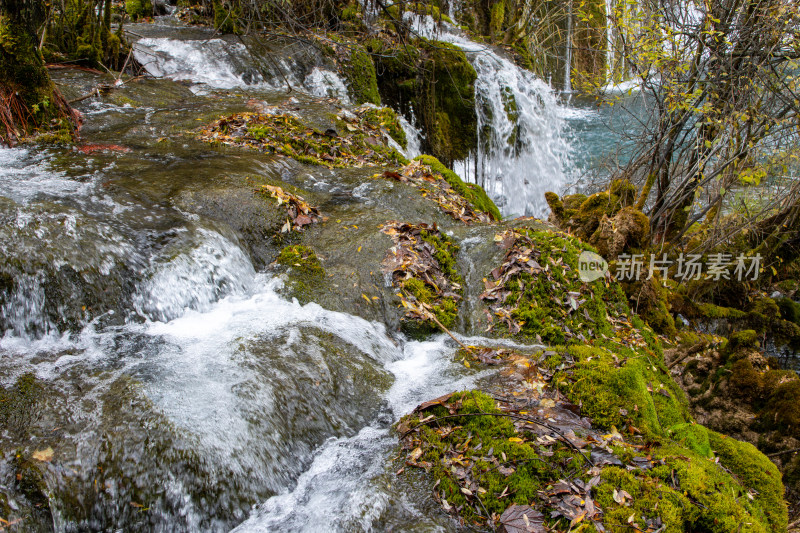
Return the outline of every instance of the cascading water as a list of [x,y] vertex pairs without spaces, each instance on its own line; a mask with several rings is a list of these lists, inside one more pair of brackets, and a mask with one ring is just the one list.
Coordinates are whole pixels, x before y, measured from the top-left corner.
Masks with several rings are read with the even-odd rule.
[[529,71],[520,68],[488,47],[470,40],[446,23],[438,24],[430,16],[420,17],[408,15],[417,33],[426,37],[452,43],[463,49],[478,75],[475,85],[479,143],[476,151],[465,161],[457,163],[455,170],[466,179],[482,185],[501,208],[505,215],[525,215],[544,216],[549,211],[543,193],[553,190],[557,192],[567,182],[572,150],[564,117],[565,108],[560,105],[551,87]]
[[[479,375],[453,360],[454,349],[443,336],[426,342],[408,342],[389,333],[384,325],[312,303],[303,305],[284,296],[283,279],[257,269],[241,229],[233,229],[229,213],[217,217],[200,207],[205,197],[213,208],[228,198],[237,214],[245,204],[262,205],[246,176],[267,176],[274,181],[295,174],[306,176],[323,195],[335,190],[344,217],[357,202],[356,183],[370,186],[369,209],[387,218],[385,207],[374,207],[376,188],[383,187],[391,205],[398,203],[392,183],[367,178],[349,182],[346,174],[294,168],[284,160],[271,161],[258,154],[221,154],[187,136],[174,143],[167,136],[194,127],[197,114],[214,115],[227,106],[242,110],[250,96],[195,93],[164,79],[138,81],[118,90],[126,104],[81,102],[91,119],[82,132],[89,145],[32,154],[24,149],[0,150],[0,289],[0,385],[8,392],[22,376],[34,375],[41,385],[41,416],[33,418],[24,442],[16,441],[11,427],[0,433],[0,449],[13,451],[0,458],[0,488],[16,487],[14,455],[52,447],[55,459],[37,465],[48,498],[40,508],[50,510],[26,525],[65,531],[88,529],[131,529],[161,531],[261,531],[406,529],[421,524],[431,530],[447,530],[453,523],[425,504],[426,493],[397,485],[388,465],[397,441],[389,426],[423,400],[470,385]],[[196,42],[175,47],[175,65],[192,63]],[[233,72],[225,64],[204,72],[209,85]],[[410,156],[419,149],[418,131],[406,123]],[[25,496],[17,495],[11,506],[25,505]],[[258,233],[259,246],[272,236]]]
[[327,68],[315,57],[306,57],[306,63],[298,58],[291,62],[278,54],[263,50],[255,51],[243,42],[230,42],[221,38],[198,38],[190,40],[181,40],[163,37],[146,37],[138,40],[134,46],[134,56],[152,76],[191,81],[197,91],[202,91],[206,87],[217,89],[232,89],[237,88],[271,90],[299,89],[316,96],[339,98],[344,103],[349,103],[347,88],[337,72]]

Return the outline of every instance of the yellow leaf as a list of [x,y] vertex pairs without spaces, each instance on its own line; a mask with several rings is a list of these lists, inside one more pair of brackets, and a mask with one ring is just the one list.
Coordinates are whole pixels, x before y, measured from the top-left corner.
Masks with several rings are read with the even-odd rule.
[[33,459],[44,462],[49,462],[53,460],[54,454],[54,450],[49,445],[46,449],[34,451],[32,455]]
[[511,437],[507,440],[509,440],[509,442],[513,442],[520,443],[524,442],[523,439],[516,437]]
[[369,303],[371,304],[372,302],[369,297],[365,294],[362,293],[362,297]]

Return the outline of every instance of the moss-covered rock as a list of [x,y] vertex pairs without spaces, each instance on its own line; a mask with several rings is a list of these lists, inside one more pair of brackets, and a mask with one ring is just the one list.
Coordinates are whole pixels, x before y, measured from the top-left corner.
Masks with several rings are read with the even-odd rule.
[[276,260],[276,263],[289,267],[298,269],[301,273],[310,275],[319,276],[324,275],[324,271],[318,258],[312,249],[303,245],[289,245],[281,250]]
[[43,387],[33,373],[26,373],[17,378],[15,384],[8,388],[0,388],[0,425],[20,437],[27,435],[30,426],[41,417],[40,404]]
[[369,107],[359,113],[361,117],[373,126],[379,129],[385,129],[388,134],[399,146],[405,150],[408,145],[407,137],[396,112],[389,107],[375,108]]
[[422,155],[414,159],[430,167],[433,172],[442,176],[450,185],[453,189],[471,203],[476,210],[489,214],[495,220],[501,220],[502,216],[498,208],[489,197],[483,188],[476,184],[466,183],[454,172],[449,169],[436,158],[429,155]]
[[619,285],[600,282],[584,283],[578,275],[578,257],[584,251],[594,251],[591,247],[571,237],[550,232],[521,228],[498,235],[495,240],[508,250],[502,266],[491,277],[504,280],[502,286],[494,285],[482,296],[490,305],[499,319],[493,327],[494,331],[518,335],[552,344],[563,344],[572,339],[615,335],[609,318],[629,314],[624,295]]
[[403,44],[374,39],[365,43],[375,59],[378,76],[378,87],[383,100],[408,116],[414,113],[425,135],[423,150],[433,155],[447,165],[466,158],[477,144],[477,118],[475,107],[474,84],[477,74],[461,49],[449,43],[419,39]]
[[354,127],[352,132],[347,128],[340,133],[333,130],[323,132],[306,124],[291,114],[274,114],[240,113],[215,121],[201,132],[200,138],[210,143],[220,143],[262,150],[268,153],[275,153],[287,156],[304,163],[335,168],[373,166],[392,164],[404,164],[408,161],[396,150],[390,147],[366,129]]
[[375,66],[371,56],[362,44],[352,43],[340,46],[345,50],[342,58],[339,62],[340,68],[345,78],[351,99],[357,104],[368,103],[380,105],[380,97]]
[[153,16],[153,6],[151,0],[125,0],[125,10],[134,22],[139,20],[141,18],[145,18]]
[[2,97],[5,117],[3,127],[0,131],[0,140],[8,144],[14,144],[32,133],[64,130],[69,140],[78,125],[78,117],[69,107],[51,80],[36,42],[34,33],[28,29],[22,21],[14,20],[3,14],[0,18],[0,97]]

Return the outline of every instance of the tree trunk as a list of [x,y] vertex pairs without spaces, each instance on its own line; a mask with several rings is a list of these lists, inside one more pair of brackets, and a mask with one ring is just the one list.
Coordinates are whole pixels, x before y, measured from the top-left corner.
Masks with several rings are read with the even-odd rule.
[[75,134],[80,121],[79,116],[68,104],[52,82],[38,47],[37,30],[44,20],[43,2],[28,0],[0,0],[0,140],[9,145],[13,145],[32,133],[57,129],[70,136]]

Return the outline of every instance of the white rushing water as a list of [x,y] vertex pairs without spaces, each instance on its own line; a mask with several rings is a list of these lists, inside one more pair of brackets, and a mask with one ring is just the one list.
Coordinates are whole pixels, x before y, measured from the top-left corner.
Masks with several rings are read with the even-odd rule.
[[416,31],[423,36],[452,43],[464,50],[478,75],[475,86],[479,141],[477,149],[468,160],[456,164],[455,170],[464,177],[483,186],[501,208],[505,215],[530,215],[543,217],[550,211],[543,196],[546,191],[558,191],[569,179],[572,149],[562,107],[552,88],[529,71],[521,68],[489,47],[471,40],[447,23],[438,24],[430,16],[410,17]]
[[228,41],[220,38],[183,40],[161,37],[148,37],[137,40],[133,48],[135,58],[154,76],[193,82],[195,92],[203,92],[205,87],[217,89],[251,88],[269,90],[287,90],[287,82],[292,87],[316,96],[337,98],[349,104],[348,92],[345,84],[337,72],[315,65],[302,69],[280,57],[257,57],[242,43]]
[[[281,295],[282,280],[256,270],[236,237],[193,216],[164,231],[136,231],[121,225],[116,233],[106,227],[116,217],[114,209],[63,211],[48,195],[58,193],[60,203],[79,204],[96,193],[96,185],[72,182],[23,150],[0,153],[8,165],[0,171],[0,220],[12,215],[27,221],[0,227],[19,233],[20,243],[2,250],[6,259],[25,255],[39,230],[54,254],[43,253],[41,261],[56,261],[38,275],[16,275],[14,293],[7,295],[2,311],[7,319],[24,326],[8,329],[0,339],[3,387],[29,371],[68,398],[58,408],[79,428],[60,437],[59,459],[72,466],[71,475],[92,482],[108,426],[124,435],[123,447],[106,460],[126,465],[118,485],[105,487],[111,498],[104,519],[116,519],[116,502],[128,502],[137,491],[125,483],[145,487],[164,483],[161,514],[163,530],[225,530],[231,523],[207,516],[214,505],[241,524],[239,531],[379,531],[389,515],[389,522],[427,524],[427,530],[441,529],[406,493],[386,482],[398,438],[389,426],[424,400],[471,386],[478,374],[453,361],[454,349],[443,336],[422,343],[393,338],[382,324],[312,304],[302,305]],[[104,328],[97,317],[77,332],[67,333],[47,321],[43,285],[58,283],[59,265],[82,272],[93,262],[100,275],[131,256],[141,256],[127,305],[129,319]],[[170,453],[186,454],[180,463],[148,455],[164,433]],[[213,503],[197,498],[208,483],[224,491]],[[115,401],[120,383],[130,383],[132,398]],[[263,493],[278,494],[250,508],[244,503]],[[14,201],[25,182],[40,194],[21,195]],[[80,308],[83,302],[66,298],[59,306]],[[57,530],[69,530],[72,525],[59,516]],[[84,284],[98,283],[95,278],[85,277]],[[144,427],[135,424],[144,415]]]

